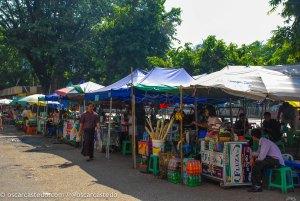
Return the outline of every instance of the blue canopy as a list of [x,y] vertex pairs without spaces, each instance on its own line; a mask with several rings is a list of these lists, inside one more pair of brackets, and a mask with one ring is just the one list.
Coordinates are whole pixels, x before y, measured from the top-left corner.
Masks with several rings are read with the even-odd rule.
[[130,97],[131,89],[131,84],[135,85],[138,83],[145,77],[146,73],[147,72],[143,71],[137,69],[127,76],[116,82],[108,86],[92,92],[85,95],[85,98],[89,100],[103,100],[107,99],[111,97],[115,99],[125,99],[129,97]]
[[54,93],[53,94],[45,95],[44,100],[47,101],[59,101],[61,98],[58,94]]

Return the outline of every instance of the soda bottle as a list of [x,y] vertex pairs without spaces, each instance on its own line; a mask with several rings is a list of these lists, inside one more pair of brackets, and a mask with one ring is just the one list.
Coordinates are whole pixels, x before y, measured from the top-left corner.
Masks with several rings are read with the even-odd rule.
[[192,160],[192,167],[193,167],[192,171],[192,175],[196,174],[195,173],[195,162],[196,161]]
[[197,175],[200,175],[200,161],[197,161]]

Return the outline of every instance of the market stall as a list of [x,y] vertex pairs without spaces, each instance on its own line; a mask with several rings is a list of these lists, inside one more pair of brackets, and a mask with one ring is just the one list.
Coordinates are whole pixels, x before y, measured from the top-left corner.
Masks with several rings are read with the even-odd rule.
[[224,187],[229,186],[251,185],[251,170],[250,159],[251,149],[246,141],[244,142],[232,141],[234,142],[224,142],[208,140],[201,140],[201,151],[202,171],[202,175],[212,179],[220,182],[220,186]]

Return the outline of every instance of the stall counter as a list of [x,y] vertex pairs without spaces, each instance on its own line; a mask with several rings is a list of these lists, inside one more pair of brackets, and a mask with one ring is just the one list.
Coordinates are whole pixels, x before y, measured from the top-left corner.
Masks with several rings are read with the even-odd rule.
[[203,140],[201,142],[201,154],[203,174],[202,175],[206,177],[220,182],[220,186],[223,187],[232,186],[251,185],[251,166],[250,162],[251,150],[247,142],[224,142],[222,148],[217,152],[214,147],[218,145],[214,144],[211,142]]

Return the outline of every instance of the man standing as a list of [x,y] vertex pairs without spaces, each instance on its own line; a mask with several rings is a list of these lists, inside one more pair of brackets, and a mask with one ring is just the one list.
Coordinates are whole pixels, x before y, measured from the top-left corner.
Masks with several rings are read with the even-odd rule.
[[87,156],[90,157],[86,160],[89,161],[90,161],[94,159],[94,142],[95,128],[100,129],[100,125],[99,120],[97,113],[94,112],[94,107],[93,103],[89,103],[87,107],[87,111],[82,114],[80,120],[80,127],[79,132],[81,133],[83,132],[84,133],[83,140],[83,145],[82,152],[81,152],[83,156]]
[[265,112],[264,115],[263,127],[264,133],[265,131],[269,138],[269,139],[275,143],[279,142],[280,141],[282,137],[281,132],[281,126],[279,122],[279,121],[276,120],[271,118],[271,113],[267,112]]
[[257,159],[254,164],[252,172],[252,188],[248,190],[250,191],[248,192],[261,192],[262,190],[262,179],[263,173],[266,169],[279,167],[280,165],[284,165],[284,161],[281,153],[280,150],[276,144],[269,140],[263,137],[260,129],[253,129],[251,134],[254,141],[259,141],[259,148],[257,153],[253,153],[254,156],[257,156]]
[[284,102],[279,108],[277,116],[278,121],[281,120],[281,124],[282,123],[286,125],[289,124],[292,130],[293,129],[295,128],[295,117],[296,115],[295,110],[288,102]]

